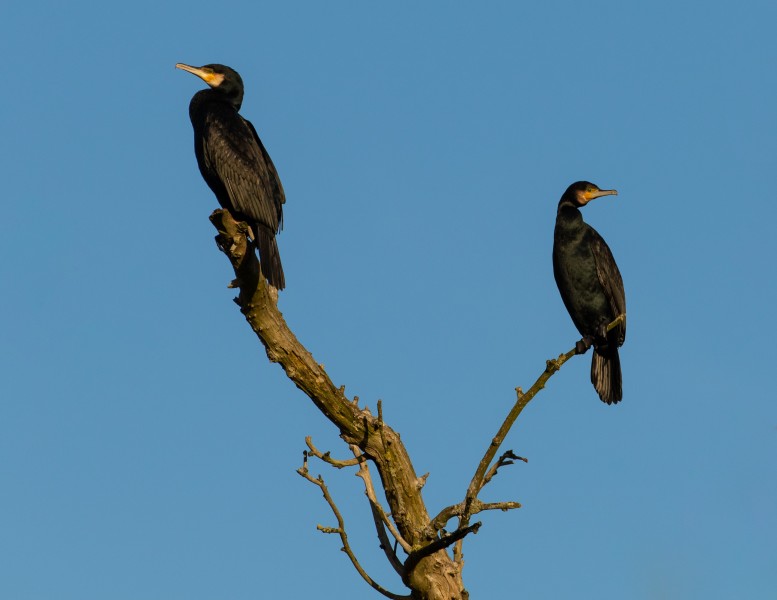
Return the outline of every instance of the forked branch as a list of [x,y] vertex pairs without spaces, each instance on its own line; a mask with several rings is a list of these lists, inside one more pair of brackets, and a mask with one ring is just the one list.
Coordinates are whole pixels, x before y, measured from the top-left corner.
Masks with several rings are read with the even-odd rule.
[[356,570],[367,583],[374,589],[386,597],[395,600],[408,600],[412,597],[408,595],[398,595],[387,590],[372,579],[367,573],[361,565],[353,552],[348,540],[344,520],[329,491],[321,475],[316,478],[310,475],[307,462],[308,453],[305,451],[304,456],[303,466],[296,471],[304,478],[320,488],[326,501],[330,507],[339,525],[335,528],[318,525],[316,528],[324,533],[336,533],[339,535],[343,545],[342,550],[348,556]]
[[512,450],[507,450],[491,467],[485,476],[481,488],[488,484],[497,473],[499,468],[505,466],[514,464],[514,461],[518,460],[527,463],[529,459],[515,455]]
[[[520,387],[516,388],[517,399],[492,441],[480,462],[466,492],[463,513],[460,518],[459,527],[467,527],[472,512],[470,508],[487,481],[486,476],[489,467],[512,426],[522,411],[527,405],[545,385],[552,375],[556,373],[566,361],[579,353],[577,343],[574,348],[555,359],[547,360],[545,369],[528,391],[524,393]],[[626,315],[622,314],[607,326],[608,332],[620,324],[625,320]],[[454,552],[454,560],[460,563],[463,557],[461,550],[461,542],[457,542]]]
[[[217,210],[211,216],[211,221],[218,231],[217,244],[229,259],[236,274],[232,286],[241,290],[236,301],[249,324],[264,346],[270,361],[279,364],[292,382],[309,397],[322,414],[336,426],[343,440],[358,447],[365,457],[372,461],[378,473],[398,536],[410,548],[422,548],[439,539],[437,533],[429,529],[430,518],[421,495],[423,479],[417,476],[408,453],[397,432],[384,422],[380,404],[378,419],[346,397],[344,388],[335,386],[321,364],[317,362],[291,331],[277,307],[277,292],[260,276],[259,265],[252,244],[246,238],[247,228],[234,220],[226,210]],[[412,569],[405,569],[404,583],[412,590],[414,600],[440,600],[463,599],[468,596],[461,579],[461,570],[443,549],[419,559]],[[338,462],[321,452],[322,460],[331,459],[333,466]],[[379,513],[381,523],[389,520]]]

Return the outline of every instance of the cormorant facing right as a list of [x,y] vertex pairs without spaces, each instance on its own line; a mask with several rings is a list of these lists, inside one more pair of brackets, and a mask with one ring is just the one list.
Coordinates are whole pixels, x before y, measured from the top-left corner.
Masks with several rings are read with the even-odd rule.
[[[554,276],[563,301],[575,325],[585,341],[584,352],[591,343],[594,347],[591,369],[591,380],[601,400],[608,404],[617,403],[622,399],[622,382],[618,347],[624,343],[626,330],[625,315],[626,311],[623,281],[610,249],[598,232],[584,222],[579,209],[590,201],[598,197],[617,194],[617,190],[602,190],[590,182],[580,181],[569,186],[559,201],[554,234],[553,258]],[[605,328],[622,313],[625,320],[608,333]]]
[[201,174],[223,208],[228,209],[236,220],[247,222],[253,231],[254,240],[259,252],[261,271],[271,285],[280,290],[285,287],[285,280],[275,236],[283,224],[282,206],[285,202],[285,195],[277,172],[253,125],[239,114],[243,99],[244,87],[240,75],[229,67],[215,63],[196,68],[179,62],[175,67],[196,75],[208,84],[209,88],[196,93],[190,102],[189,112],[194,131],[195,153]]

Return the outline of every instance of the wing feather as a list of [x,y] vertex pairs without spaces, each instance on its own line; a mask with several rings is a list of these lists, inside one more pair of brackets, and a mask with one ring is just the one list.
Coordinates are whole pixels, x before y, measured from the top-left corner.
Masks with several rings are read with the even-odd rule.
[[276,170],[253,127],[249,122],[233,111],[216,109],[209,113],[203,138],[204,150],[203,154],[208,167],[216,173],[226,189],[233,210],[251,220],[271,228],[275,233],[279,230],[282,220],[282,205],[285,200],[282,187]]
[[[611,251],[604,239],[591,227],[590,247],[595,261],[598,279],[603,288],[612,312],[613,319],[620,315],[626,313],[625,292],[621,275]],[[625,339],[626,329],[626,320],[616,329],[617,333],[618,345],[622,345]]]

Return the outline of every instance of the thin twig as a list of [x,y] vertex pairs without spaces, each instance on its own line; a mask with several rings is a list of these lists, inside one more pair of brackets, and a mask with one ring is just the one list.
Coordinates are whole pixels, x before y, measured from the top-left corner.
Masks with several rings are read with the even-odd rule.
[[513,464],[516,459],[527,463],[528,459],[515,455],[512,450],[508,450],[494,463],[485,476],[481,488],[486,486],[496,474],[501,467]]
[[339,469],[346,467],[358,465],[366,461],[366,457],[359,457],[342,461],[331,458],[329,451],[323,453],[320,451],[313,445],[311,436],[308,436],[304,439],[309,449],[309,454]]
[[476,509],[473,514],[489,510],[499,510],[505,512],[512,509],[522,508],[520,502],[510,501],[487,503],[483,503],[478,500],[478,501],[475,507]]
[[310,475],[307,465],[307,452],[305,452],[303,466],[298,469],[297,473],[321,489],[323,495],[333,512],[339,525],[335,528],[318,525],[317,529],[325,533],[338,533],[343,544],[342,550],[346,553],[356,570],[371,587],[386,597],[395,600],[409,600],[412,596],[395,594],[387,590],[374,581],[366,572],[360,564],[354,554],[349,544],[344,522],[343,518],[340,512],[331,496],[325,483],[320,474],[316,479]]
[[377,402],[378,418],[379,433],[384,452],[386,452],[386,457],[390,462],[390,453],[389,453],[384,433],[384,424],[382,406],[382,401],[380,398]]
[[[366,460],[361,463],[356,476],[363,480],[365,487],[365,494],[368,498],[373,518],[380,544],[388,560],[397,573],[404,581],[405,571],[403,564],[396,555],[396,546],[401,541],[403,549],[408,552],[409,544],[404,540],[388,517],[377,499],[369,470],[369,464]],[[348,445],[355,456],[363,456],[356,445]],[[387,526],[395,538],[395,543],[392,545],[386,531]]]
[[[430,525],[436,531],[442,530],[450,519],[456,517],[460,517],[464,512],[464,502],[459,503],[445,508],[431,521]],[[506,511],[519,508],[522,506],[519,502],[511,501],[488,503],[482,503],[479,499],[475,499],[470,507],[469,514],[472,515],[489,510],[497,510]]]

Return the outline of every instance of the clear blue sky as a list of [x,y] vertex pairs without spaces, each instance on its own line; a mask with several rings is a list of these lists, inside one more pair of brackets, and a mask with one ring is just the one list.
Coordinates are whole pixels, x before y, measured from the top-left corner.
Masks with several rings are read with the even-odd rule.
[[[588,380],[589,356],[570,361],[524,413],[505,444],[530,461],[504,470],[483,494],[485,500],[519,500],[522,510],[483,515],[484,527],[466,543],[464,580],[473,598],[602,599],[774,598],[777,593],[777,406],[774,389],[775,284],[774,179],[777,162],[775,3],[665,2],[404,3],[378,8],[374,3],[18,2],[3,8],[2,143],[3,217],[0,221],[0,315],[0,597],[17,600],[138,600],[374,597],[339,550],[340,541],[314,529],[334,522],[318,491],[296,474],[307,434],[323,449],[347,454],[335,431],[266,356],[233,303],[228,262],[216,249],[208,216],[217,204],[196,170],[187,105],[202,83],[173,64],[221,62],[238,69],[247,85],[243,114],[253,121],[275,161],[287,193],[284,231],[279,239],[288,285],[279,304],[293,330],[339,383],[372,407],[382,397],[387,421],[400,431],[419,473],[431,472],[424,495],[431,513],[462,498],[472,472],[514,398],[514,386],[530,386],[549,358],[569,349],[578,337],[553,282],[550,256],[556,204],[567,184],[583,178],[621,193],[588,206],[584,216],[608,240],[622,271],[627,291],[629,332],[623,349],[624,401],[614,408],[601,404]],[[359,479],[317,466],[344,512],[356,552],[376,579],[395,592],[404,591],[377,546]]]

